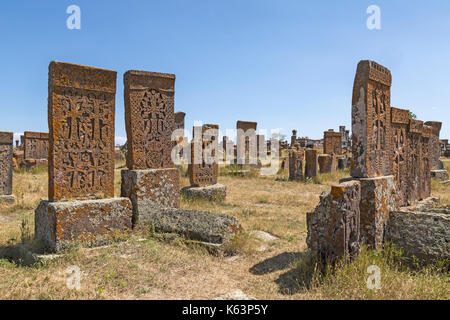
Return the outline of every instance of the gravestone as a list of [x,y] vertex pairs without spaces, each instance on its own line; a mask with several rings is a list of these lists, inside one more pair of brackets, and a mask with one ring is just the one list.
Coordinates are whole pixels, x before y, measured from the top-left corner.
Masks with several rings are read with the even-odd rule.
[[290,150],[289,153],[289,180],[291,180],[298,181],[303,180],[303,167],[304,151]]
[[336,163],[336,157],[332,154],[322,154],[318,156],[318,158],[319,172],[323,174],[324,173],[330,173],[336,171],[337,164]]
[[53,250],[59,250],[75,242],[87,243],[92,245],[102,244],[131,229],[132,207],[128,198],[114,198],[114,127],[116,80],[116,72],[84,66],[59,62],[51,62],[49,68],[49,87],[48,110],[49,132],[49,201],[42,201],[35,213],[35,238],[42,241]]
[[201,127],[194,127],[194,137],[191,144],[191,160],[188,167],[190,182],[190,186],[183,188],[181,193],[188,198],[197,198],[220,201],[226,197],[226,186],[217,183],[219,167],[218,164],[218,156],[216,152],[218,149],[219,126],[214,124],[206,124]]
[[237,163],[246,165],[251,164],[257,164],[257,140],[256,136],[257,124],[256,122],[242,121],[237,121]]
[[293,148],[295,144],[296,145],[297,143],[297,130],[292,130],[291,142],[290,147]]
[[307,178],[311,178],[317,176],[319,164],[318,166],[318,155],[319,153],[317,149],[306,149],[305,152],[305,177]]
[[185,119],[186,113],[182,112],[176,112],[174,113],[175,125],[175,129],[183,129],[184,131],[185,125]]
[[391,125],[390,98],[390,90],[392,79],[390,71],[386,68],[373,61],[366,60],[359,62],[356,73],[353,90],[352,107],[352,131],[353,135],[352,148],[353,153],[351,169],[351,176],[357,178],[366,178],[390,175],[392,170]]
[[23,162],[26,168],[29,169],[37,167],[43,167],[48,166],[48,157],[49,141],[49,137],[48,133],[32,132],[25,131],[24,134],[24,160]]
[[444,181],[448,180],[449,175],[443,164],[440,160],[441,152],[442,154],[442,149],[439,137],[442,126],[442,122],[433,121],[429,121],[424,124],[432,127],[432,133],[430,139],[430,150],[431,172],[431,176],[435,179],[439,181]]
[[13,160],[13,132],[0,132],[0,204],[14,204],[15,198],[12,192],[12,182],[13,174],[12,170]]
[[340,132],[335,132],[331,129],[329,130],[324,132],[324,154],[330,154],[341,155],[342,153],[342,133]]
[[409,125],[409,110],[395,108],[391,107],[392,130],[393,164],[392,168],[394,177],[398,188],[399,204],[401,206],[407,205],[408,181],[408,169],[407,165],[409,149],[408,131]]
[[133,227],[139,227],[151,224],[154,213],[162,207],[168,207],[175,208],[179,207],[179,172],[174,166],[171,155],[173,145],[171,135],[175,128],[174,105],[174,93],[175,75],[162,73],[130,70],[124,74],[124,86],[125,120],[127,135],[127,164],[128,170],[121,170],[122,181],[121,190],[121,196],[130,198],[133,205]]

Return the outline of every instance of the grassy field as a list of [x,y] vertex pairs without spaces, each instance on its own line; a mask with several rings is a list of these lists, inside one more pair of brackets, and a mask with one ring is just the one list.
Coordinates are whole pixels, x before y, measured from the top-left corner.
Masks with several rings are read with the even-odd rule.
[[[189,202],[182,200],[182,207],[207,210],[231,214],[239,220],[247,232],[235,245],[239,253],[234,256],[211,255],[202,248],[186,244],[178,238],[163,237],[144,231],[134,235],[127,241],[114,243],[110,246],[91,249],[77,248],[54,260],[26,267],[0,257],[0,298],[5,299],[210,299],[238,289],[258,299],[450,299],[448,270],[438,265],[422,266],[405,261],[403,254],[394,248],[388,247],[381,251],[363,250],[356,260],[349,264],[338,265],[335,270],[320,270],[309,257],[306,245],[306,213],[317,205],[320,193],[342,178],[348,175],[348,171],[319,176],[315,181],[303,182],[289,182],[285,172],[275,177],[258,177],[255,173],[245,178],[220,175],[219,182],[227,186],[227,199],[223,203]],[[0,208],[0,248],[31,241],[34,231],[34,211],[40,200],[47,198],[47,176],[45,170],[38,170],[29,173],[20,171],[14,173],[14,193],[17,198],[17,205]],[[368,265],[377,265],[381,270],[381,290],[369,290],[366,285]],[[82,273],[80,290],[69,290],[66,285],[67,276],[66,271],[69,266],[78,266]],[[432,183],[432,195],[441,197],[443,204],[450,204],[450,186]],[[262,230],[280,238],[270,243],[263,243],[251,236],[251,230]],[[118,163],[116,173],[116,195],[120,194],[120,168],[123,164]],[[187,177],[182,174],[182,187],[189,184]],[[450,160],[444,163],[450,172]]]

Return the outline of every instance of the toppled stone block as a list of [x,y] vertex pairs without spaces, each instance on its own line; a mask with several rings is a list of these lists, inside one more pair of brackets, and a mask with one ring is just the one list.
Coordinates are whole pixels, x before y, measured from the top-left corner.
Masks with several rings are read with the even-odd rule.
[[405,250],[409,254],[428,261],[450,259],[450,209],[430,209],[426,211],[411,211],[407,208],[401,208],[400,210],[391,212],[389,220],[386,226],[386,232],[385,236],[386,240]]
[[74,201],[65,202],[61,201],[54,202],[42,201],[35,212],[35,238],[41,241],[53,251],[59,251],[75,243],[81,243],[94,246],[101,245],[131,230],[132,224],[132,208],[131,201],[127,198],[113,198],[109,199]]
[[0,204],[12,205],[16,203],[15,202],[16,199],[14,195],[0,195]]
[[147,225],[151,223],[151,218],[153,210],[159,210],[160,207],[171,207],[178,208],[180,204],[179,190],[180,186],[179,177],[179,173],[177,168],[170,168],[166,169],[132,170],[121,170],[122,177],[121,192],[121,196],[129,198],[133,205],[133,227],[140,225]]
[[367,245],[378,248],[383,244],[385,225],[389,217],[389,212],[397,209],[398,198],[397,189],[394,176],[385,176],[383,177],[358,179],[361,184],[360,220],[361,228],[361,240]]
[[449,175],[447,171],[445,170],[431,170],[431,178],[432,178],[438,181],[446,181],[449,179]]
[[152,210],[149,219],[152,223],[153,228],[158,232],[177,233],[182,235],[191,240],[195,240],[215,244],[225,244],[235,237],[235,235],[244,231],[237,219],[232,216],[225,214],[214,213],[205,211],[191,210],[172,208],[161,208],[158,210]]
[[202,199],[210,201],[223,201],[226,197],[226,186],[221,184],[217,184],[200,187],[190,186],[185,187],[180,191],[186,198],[193,199]]
[[331,191],[325,192],[321,195],[319,204],[313,212],[307,213],[307,226],[308,230],[307,239],[307,245],[313,255],[325,261],[334,261],[338,258],[343,257],[349,259],[355,256],[359,250],[360,228],[360,213],[361,187],[359,181],[350,181],[331,187]]

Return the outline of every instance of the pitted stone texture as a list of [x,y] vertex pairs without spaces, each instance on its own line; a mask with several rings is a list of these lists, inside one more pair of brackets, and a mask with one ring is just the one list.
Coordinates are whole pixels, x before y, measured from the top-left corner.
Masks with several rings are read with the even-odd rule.
[[195,199],[202,199],[210,201],[223,201],[226,197],[226,186],[219,184],[213,184],[215,185],[210,185],[202,187],[189,186],[182,189],[181,192],[186,198]]
[[128,198],[114,198],[110,199],[75,201],[66,202],[60,201],[56,202],[42,201],[35,212],[35,238],[42,241],[51,249],[55,251],[59,251],[73,244],[79,243],[89,245],[102,245],[118,236],[122,235],[130,231],[132,226],[132,204]]
[[424,124],[432,127],[432,133],[430,139],[430,150],[431,168],[436,170],[441,169],[440,166],[439,161],[441,153],[440,142],[440,138],[439,140],[440,133],[442,126],[442,122],[434,121],[428,121]]
[[0,195],[12,195],[12,181],[13,173],[12,175],[13,153],[13,132],[0,132]]
[[330,173],[336,171],[336,158],[331,154],[323,154],[318,156],[318,161],[320,173]]
[[49,68],[49,87],[48,110],[49,134],[49,197],[50,201],[67,200],[78,200],[114,197],[114,147],[115,131],[114,126],[115,112],[116,72],[84,66],[58,62],[51,62]]
[[398,208],[398,198],[395,180],[393,176],[386,176],[384,177],[358,179],[361,185],[360,219],[361,235],[361,239],[365,244],[375,248],[379,248],[383,244],[385,225],[389,218],[389,212]]
[[122,177],[121,192],[122,197],[130,198],[133,205],[133,227],[147,225],[151,223],[150,219],[153,211],[157,210],[161,207],[173,207],[178,208],[180,204],[180,185],[178,168],[170,168],[168,169],[134,170],[123,170],[121,173]]
[[313,212],[307,213],[307,227],[308,231],[306,243],[314,256],[324,260],[332,262],[339,258],[344,257],[349,259],[355,256],[359,252],[360,229],[360,209],[361,189],[359,181],[350,181],[338,185],[332,186],[331,191],[325,192],[320,196],[320,202]]
[[338,157],[337,163],[337,167],[339,170],[343,170],[348,168],[349,164],[349,159],[347,158],[340,157],[339,159]]
[[0,195],[0,204],[12,205],[15,204],[16,199],[14,195]]
[[449,180],[449,173],[445,170],[431,170],[431,177],[436,180],[439,181],[445,181]]
[[49,138],[49,133],[33,132],[26,131],[24,134],[24,156],[25,160],[30,159],[43,159],[48,160]]
[[386,68],[373,61],[359,61],[354,82],[352,104],[352,132],[353,136],[352,147],[353,154],[352,158],[351,175],[356,178],[366,178],[390,175],[392,170],[391,125],[390,98],[390,90],[392,79],[390,71]]
[[125,113],[127,136],[127,167],[131,170],[170,168],[174,166],[171,156],[173,143],[171,139],[171,136],[175,128],[175,118],[174,113],[175,75],[162,73],[130,70],[124,74],[124,91]]
[[318,150],[316,149],[306,149],[305,152],[305,177],[307,178],[311,178],[317,176],[319,164],[318,166]]
[[331,129],[328,131],[324,132],[324,153],[326,154],[330,154],[341,155],[342,153],[342,133],[340,132],[335,132]]
[[290,150],[289,153],[289,158],[288,162],[289,166],[289,180],[291,180],[298,181],[303,180],[303,167],[304,151]]
[[428,212],[414,211],[406,211],[402,208],[398,211],[394,211],[390,213],[390,217],[386,227],[386,241],[392,242],[397,246],[404,249],[409,254],[425,260],[439,260],[450,259],[450,210],[442,209],[432,209]]
[[243,228],[233,216],[203,211],[172,208],[162,208],[159,210],[154,210],[150,218],[153,226],[157,232],[165,232],[183,234],[187,239],[216,244],[225,244],[235,237],[238,233],[243,232]]
[[257,122],[243,121],[237,121],[237,163],[245,165],[251,164],[256,161],[257,153],[257,139],[256,134],[257,126]]
[[392,134],[392,145],[393,149],[392,168],[396,183],[397,183],[399,206],[407,205],[408,201],[408,167],[407,169],[408,161],[409,148],[408,129],[410,120],[409,117],[409,110],[395,108],[391,106]]

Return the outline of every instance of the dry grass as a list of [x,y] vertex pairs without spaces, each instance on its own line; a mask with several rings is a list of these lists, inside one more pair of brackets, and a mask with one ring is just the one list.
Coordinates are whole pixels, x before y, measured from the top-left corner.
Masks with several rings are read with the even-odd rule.
[[[207,210],[231,214],[239,220],[248,232],[234,245],[240,253],[233,257],[209,255],[204,248],[186,244],[178,238],[165,238],[153,234],[150,230],[135,234],[127,241],[114,243],[110,246],[93,249],[77,248],[52,261],[27,267],[0,258],[0,298],[7,299],[208,299],[239,289],[259,299],[432,299],[449,299],[448,284],[448,273],[434,266],[416,268],[403,265],[401,256],[389,248],[381,252],[365,250],[352,264],[339,266],[334,272],[320,272],[308,255],[306,248],[306,213],[317,205],[320,193],[349,173],[343,172],[320,176],[314,181],[298,182],[286,181],[286,172],[282,172],[276,177],[243,177],[219,176],[219,182],[227,186],[227,200],[221,203],[195,202],[182,202],[182,207]],[[0,208],[0,248],[18,244],[33,237],[34,223],[34,211],[41,198],[46,198],[47,177],[45,172],[26,173],[19,172],[14,174],[14,192],[19,202],[11,208]],[[366,289],[367,267],[370,263],[378,265],[382,271],[382,289],[373,291]],[[81,291],[66,289],[66,269],[71,265],[79,266],[82,271]],[[260,242],[249,235],[250,230],[263,230],[276,236],[280,239],[269,244]],[[433,195],[438,195],[448,201],[450,186],[433,186]],[[120,169],[116,173],[116,195],[120,195]],[[189,185],[188,177],[182,173],[181,186]]]

